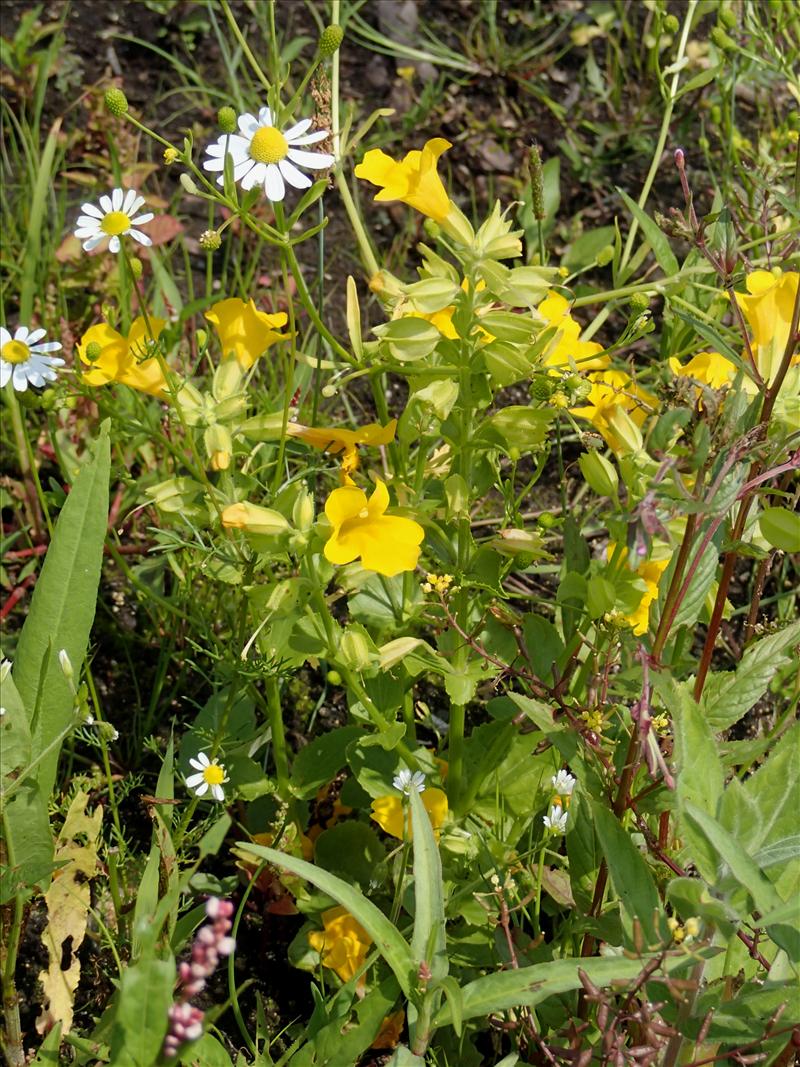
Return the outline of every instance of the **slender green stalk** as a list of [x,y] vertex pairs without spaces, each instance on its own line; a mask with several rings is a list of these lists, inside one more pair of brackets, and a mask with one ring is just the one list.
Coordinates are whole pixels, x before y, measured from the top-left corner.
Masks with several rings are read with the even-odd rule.
[[289,801],[289,767],[282,708],[277,676],[269,676],[265,682],[265,688],[267,700],[269,720],[271,731],[273,759],[275,766],[278,796],[284,801]]

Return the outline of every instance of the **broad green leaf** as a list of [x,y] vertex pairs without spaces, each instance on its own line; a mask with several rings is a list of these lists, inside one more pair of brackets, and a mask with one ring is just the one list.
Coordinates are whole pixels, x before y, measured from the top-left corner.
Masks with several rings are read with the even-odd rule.
[[791,649],[800,642],[800,622],[794,622],[778,632],[770,635],[751,645],[745,652],[735,672],[712,674],[706,684],[701,703],[712,731],[719,732],[739,721],[762,696],[777,671],[789,659]]
[[664,675],[658,688],[666,706],[672,714],[675,733],[674,753],[678,775],[678,796],[681,804],[694,803],[711,815],[716,816],[719,800],[723,793],[724,773],[717,752],[715,740],[698,704],[694,701],[685,684],[676,683],[670,676]]
[[331,872],[367,887],[371,880],[378,880],[378,872],[386,857],[385,849],[375,833],[370,827],[359,821],[347,820],[338,823],[320,834],[315,843],[314,857],[317,864]]
[[766,507],[761,513],[758,520],[761,533],[772,547],[791,553],[800,553],[800,517],[794,512],[784,507]]
[[0,670],[0,688],[4,713],[0,721],[0,789],[5,789],[9,783],[1,781],[13,774],[15,779],[22,773],[31,761],[31,739],[29,719],[10,672],[10,666],[7,662]]
[[423,961],[428,964],[434,981],[447,975],[448,963],[445,942],[445,920],[441,861],[431,822],[418,791],[412,786],[409,797],[413,832],[413,860],[415,909],[411,951],[417,968]]
[[533,408],[517,405],[513,405],[502,409],[485,420],[476,432],[478,438],[520,453],[535,451],[545,443],[547,428],[555,417],[556,409]]
[[290,778],[291,791],[300,799],[308,799],[314,796],[321,787],[331,781],[347,762],[346,749],[349,744],[364,733],[359,726],[344,726],[316,738],[299,751],[293,763]]
[[[718,564],[718,549],[711,543],[706,547],[690,582],[689,586],[676,614],[672,627],[687,626],[693,627],[697,621],[715,578]],[[662,610],[677,559],[677,553],[671,561],[659,586],[659,603]]]
[[605,805],[591,800],[591,809],[597,834],[607,865],[612,885],[629,920],[628,927],[630,932],[634,919],[639,920],[648,944],[658,944],[662,940],[659,928],[662,910],[659,896],[648,865],[640,852],[633,843],[629,834],[621,825],[617,817]]
[[[65,649],[77,673],[84,659],[95,611],[108,513],[108,491],[110,456],[108,428],[104,426],[92,457],[80,470],[58,518],[51,543],[33,593],[29,613],[22,630],[15,659],[13,678],[23,704],[31,718],[32,757],[37,758],[69,725],[73,712],[73,695],[59,665],[58,652]],[[54,745],[37,766],[35,776],[44,797],[48,797],[55,781],[60,745]]]
[[[348,1011],[343,1017],[338,1016],[318,1030],[311,1039],[314,1067],[338,1067],[357,1063],[378,1035],[383,1021],[394,1005],[400,992],[398,984],[393,975],[386,975],[380,984],[371,988],[361,1001],[357,999],[353,1007],[357,1022]],[[291,1060],[292,1067],[296,1064],[300,1067],[306,1061],[302,1051]]]
[[658,263],[665,275],[670,276],[678,274],[680,268],[676,257],[671,248],[667,237],[658,226],[636,202],[618,186],[616,190],[623,200],[627,208],[638,222],[646,239],[649,244]]
[[198,1064],[202,1064],[202,1067],[231,1067],[231,1058],[221,1043],[213,1035],[206,1033],[198,1041],[192,1042],[183,1048],[180,1055],[179,1063],[185,1067],[194,1067]]
[[146,959],[126,968],[121,976],[111,1036],[111,1052],[110,1067],[152,1067],[158,1060],[167,1030],[168,1019],[167,1012],[172,1002],[175,979],[175,960]]
[[3,807],[2,827],[7,853],[5,861],[0,867],[0,905],[19,894],[26,895],[33,886],[44,889],[53,869],[53,840],[49,822],[48,801],[33,777],[24,782],[12,798]]
[[363,926],[374,942],[378,950],[394,973],[406,997],[411,997],[414,987],[416,971],[414,959],[409,946],[397,929],[379,909],[360,892],[335,876],[305,861],[267,847],[247,843],[239,846],[239,851],[253,854],[308,881],[342,905]]

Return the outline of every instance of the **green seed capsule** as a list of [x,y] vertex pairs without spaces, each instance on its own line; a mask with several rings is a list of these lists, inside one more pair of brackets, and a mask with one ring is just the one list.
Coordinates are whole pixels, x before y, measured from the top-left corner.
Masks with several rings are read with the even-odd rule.
[[328,25],[321,35],[319,41],[318,48],[320,56],[324,58],[328,58],[334,55],[338,51],[344,36],[342,28],[338,25]]
[[119,117],[125,114],[128,110],[129,105],[126,97],[123,91],[118,88],[111,88],[104,93],[104,103],[107,110],[114,116]]

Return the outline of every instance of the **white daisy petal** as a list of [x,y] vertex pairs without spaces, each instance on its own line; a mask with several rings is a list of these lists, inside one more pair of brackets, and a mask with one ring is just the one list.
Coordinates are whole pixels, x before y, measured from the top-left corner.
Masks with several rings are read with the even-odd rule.
[[125,195],[121,210],[130,216],[136,209],[134,205],[137,200],[141,198],[143,203],[143,198],[138,197],[136,191],[131,189]]
[[273,164],[269,164],[266,169],[266,173],[264,181],[265,194],[271,201],[276,202],[283,201],[285,194],[285,186],[283,178],[277,165]]
[[140,231],[132,229],[133,230],[128,231],[128,236],[132,237],[136,241],[141,245],[147,247],[152,245],[152,239],[148,236]]
[[85,251],[91,251],[104,241],[106,234],[101,233],[92,237],[83,243],[83,247]]
[[259,125],[266,126],[273,126],[273,121],[271,109],[267,106],[260,108],[258,115]]
[[99,204],[104,213],[108,213],[115,209],[113,209],[111,197],[105,195],[100,197]]
[[13,388],[19,392],[26,392],[28,385],[27,371],[25,369],[25,364],[17,364],[13,370]]
[[114,211],[120,211],[123,205],[124,193],[122,188],[115,188],[112,192],[111,202]]
[[[57,351],[61,350],[62,344],[58,342],[46,342],[48,343],[38,344],[31,350],[36,354]],[[63,363],[65,361],[58,359],[60,360],[53,360],[53,362]]]
[[14,340],[19,341],[24,343],[27,339],[30,331],[28,327],[24,326],[19,326],[15,332],[14,336]]
[[196,796],[200,797],[204,796],[207,791],[208,793],[209,786],[207,782],[203,779],[203,781],[194,789]]
[[76,225],[86,227],[91,226],[95,228],[99,228],[100,220],[90,215],[84,214],[78,217]]
[[45,330],[40,328],[33,331],[29,334],[27,342],[30,347],[42,339],[46,334]]
[[81,206],[81,210],[87,215],[91,216],[98,220],[101,220],[103,216],[103,212],[95,205],[90,203],[86,203]]
[[233,180],[237,182],[241,181],[246,176],[250,175],[255,170],[261,169],[263,171],[264,166],[251,159],[246,159],[235,164],[233,168]]
[[4,388],[10,379],[12,374],[12,369],[13,365],[1,359],[0,360],[0,388]]
[[80,239],[87,237],[91,237],[100,234],[102,235],[102,231],[98,231],[98,228],[94,226],[83,226],[77,228],[74,232],[74,236]]
[[137,217],[131,217],[131,225],[141,225],[146,223],[150,221],[154,218],[154,213],[150,212],[144,214]]
[[333,165],[334,161],[334,157],[329,154],[320,152],[316,153],[289,148],[288,153],[288,158],[298,165],[316,170],[325,169]]
[[278,166],[284,178],[288,184],[298,189],[304,189],[308,188],[312,185],[312,181],[308,176],[304,174],[287,159],[279,161]]
[[0,349],[11,340],[11,335],[9,331],[4,327],[0,327]]
[[304,119],[297,123],[289,129],[283,132],[283,135],[287,142],[291,143],[293,138],[304,134],[310,127],[312,123],[312,119]]
[[223,172],[225,163],[224,158],[213,158],[202,161],[202,169],[208,172]]
[[188,787],[193,788],[200,784],[200,783],[204,781],[204,776],[202,772],[195,774],[191,775],[186,778],[186,783]]
[[267,166],[263,164],[255,164],[240,177],[235,172],[234,177],[239,180],[243,190],[247,191],[263,183],[266,176]]
[[117,254],[120,250],[121,244],[119,236],[113,235],[110,240],[109,244],[109,248],[111,252]]
[[319,130],[306,135],[291,138],[287,137],[287,141],[291,146],[300,145],[310,145],[324,140],[329,136],[329,132],[325,130]]
[[214,799],[220,802],[224,801],[224,791],[221,785],[215,784],[211,786],[211,791]]
[[198,770],[202,771],[207,764],[207,759],[205,765],[201,760],[190,757],[189,762],[190,766]]
[[255,132],[259,125],[259,120],[253,115],[249,113],[245,113],[238,118],[238,126],[242,134],[248,137],[252,137],[252,134]]

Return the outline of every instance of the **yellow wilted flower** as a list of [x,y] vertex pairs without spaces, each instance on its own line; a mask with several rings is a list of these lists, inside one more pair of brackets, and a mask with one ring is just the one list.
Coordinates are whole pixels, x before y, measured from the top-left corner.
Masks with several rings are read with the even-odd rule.
[[276,328],[283,326],[287,323],[287,315],[282,312],[271,314],[258,310],[252,299],[246,302],[236,298],[231,298],[219,302],[206,312],[204,317],[215,327],[220,340],[224,358],[235,357],[244,370],[249,369],[259,357],[274,343],[288,339],[288,335],[276,332]]
[[[140,315],[133,321],[127,338],[106,323],[101,323],[90,327],[83,335],[77,347],[81,361],[90,368],[83,372],[84,379],[89,385],[98,386],[114,381],[159,397],[167,391],[167,382],[158,359],[148,355],[153,346],[153,337],[157,340],[166,324],[165,320],[151,317],[147,321]],[[90,359],[86,351],[91,344],[99,345],[101,351],[97,358]]]
[[405,1013],[403,1009],[399,1010],[384,1017],[378,1034],[370,1047],[378,1050],[395,1048],[399,1042],[405,1021]]
[[548,324],[556,327],[558,331],[555,337],[548,347],[543,362],[544,366],[553,368],[568,367],[574,363],[579,371],[602,370],[608,367],[610,360],[607,355],[597,356],[602,350],[602,345],[595,342],[579,340],[580,326],[569,314],[569,303],[566,298],[555,292],[550,292],[536,308],[537,313],[543,317]]
[[308,936],[309,943],[320,954],[323,965],[331,969],[345,982],[349,981],[363,965],[372,942],[371,938],[358,921],[349,914],[344,907],[338,906],[327,910],[322,915],[324,931],[312,931]]
[[[753,354],[760,374],[768,385],[773,381],[778,370],[789,340],[794,303],[797,297],[800,274],[796,272],[787,272],[776,275],[764,270],[757,270],[747,275],[746,280],[747,293],[736,293],[736,297],[751,330]],[[792,359],[792,365],[800,364],[800,353],[795,353]]]
[[389,503],[388,490],[382,481],[378,479],[374,492],[368,501],[366,494],[355,485],[347,484],[333,491],[326,502],[325,512],[334,529],[324,548],[325,557],[332,563],[342,565],[360,558],[363,567],[389,577],[415,568],[420,552],[420,545],[424,537],[424,530],[418,523],[405,517],[384,515]]
[[[400,840],[413,841],[413,833],[410,806],[405,809],[405,833],[404,829],[404,804],[401,796],[388,795],[372,800],[372,819],[377,822],[385,832]],[[443,790],[433,787],[424,790],[420,795],[423,805],[429,816],[436,837],[447,816],[448,810],[447,797]]]
[[623,451],[631,447],[632,442],[623,437],[620,425],[615,425],[615,414],[621,412],[627,414],[636,428],[640,428],[650,412],[655,409],[657,401],[654,396],[637,386],[625,372],[614,370],[606,370],[589,375],[591,386],[585,406],[570,409],[572,415],[588,419],[614,451]]
[[442,138],[435,138],[427,141],[423,149],[410,152],[398,163],[380,149],[369,150],[354,171],[356,176],[382,188],[375,196],[375,202],[401,201],[439,222],[444,222],[450,210],[450,199],[437,171],[437,163],[440,156],[451,147],[451,143]]
[[704,384],[713,389],[719,389],[729,385],[735,376],[736,368],[734,364],[719,353],[711,351],[698,353],[687,363],[682,366],[676,357],[670,357],[668,363],[673,374],[679,377],[688,377],[699,383]]

